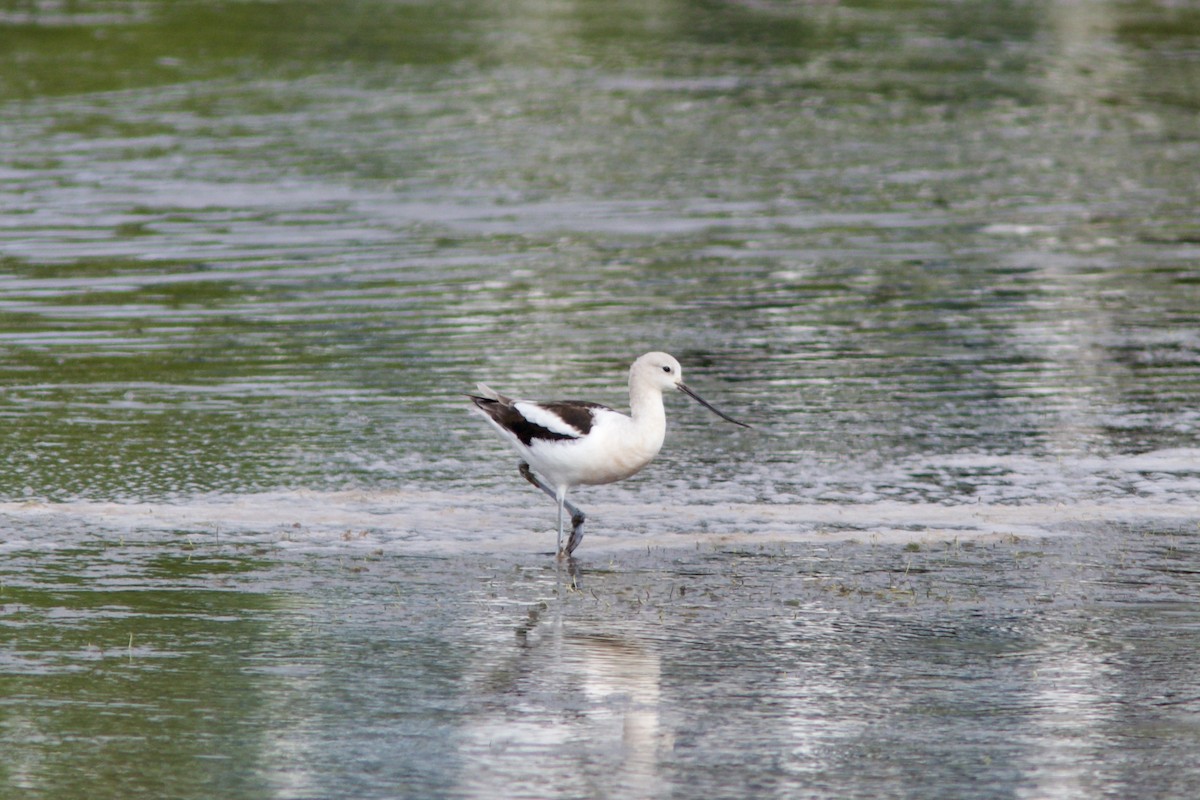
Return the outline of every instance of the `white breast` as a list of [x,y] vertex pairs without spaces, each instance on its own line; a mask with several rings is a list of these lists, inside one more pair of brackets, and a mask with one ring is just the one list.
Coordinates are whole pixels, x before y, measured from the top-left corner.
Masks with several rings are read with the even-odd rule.
[[606,409],[599,412],[591,431],[581,439],[537,442],[530,452],[532,468],[554,480],[569,485],[594,485],[610,483],[629,477],[644,468],[660,452],[666,429],[639,427],[628,417]]

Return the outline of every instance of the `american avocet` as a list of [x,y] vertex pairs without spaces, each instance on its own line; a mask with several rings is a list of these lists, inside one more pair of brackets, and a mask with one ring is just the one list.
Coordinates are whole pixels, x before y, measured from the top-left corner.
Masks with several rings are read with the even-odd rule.
[[[478,384],[479,395],[468,395],[476,408],[518,452],[522,459],[518,468],[523,477],[558,502],[558,556],[570,556],[582,540],[585,514],[565,499],[568,491],[575,486],[611,483],[635,475],[656,456],[664,442],[666,423],[662,392],[669,389],[680,390],[727,421],[743,427],[751,427],[719,411],[683,383],[679,361],[664,352],[650,352],[637,359],[629,370],[630,412],[629,417],[601,404],[579,401],[534,402],[506,397],[483,384]],[[567,544],[563,546],[563,508],[570,512],[573,529]]]

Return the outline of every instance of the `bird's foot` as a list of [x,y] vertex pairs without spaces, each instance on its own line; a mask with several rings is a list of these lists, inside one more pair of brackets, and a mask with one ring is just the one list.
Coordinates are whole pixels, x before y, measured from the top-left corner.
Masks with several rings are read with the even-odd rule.
[[582,541],[584,535],[582,528],[586,518],[582,512],[577,511],[572,514],[572,530],[565,547],[561,547],[558,554],[558,558],[570,558],[575,550]]

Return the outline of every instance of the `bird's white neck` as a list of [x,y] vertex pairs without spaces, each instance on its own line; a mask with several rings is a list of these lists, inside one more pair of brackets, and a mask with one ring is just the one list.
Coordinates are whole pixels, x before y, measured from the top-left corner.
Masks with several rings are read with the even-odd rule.
[[637,384],[631,381],[630,388],[630,405],[631,417],[637,427],[646,427],[654,429],[665,429],[665,411],[661,391],[656,388]]

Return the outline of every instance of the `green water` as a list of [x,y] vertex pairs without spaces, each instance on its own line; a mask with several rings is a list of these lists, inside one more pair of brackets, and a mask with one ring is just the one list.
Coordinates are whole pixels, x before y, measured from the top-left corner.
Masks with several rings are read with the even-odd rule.
[[[1200,568],[1200,10],[1187,3],[290,2],[23,2],[0,2],[0,628],[0,797],[973,797],[1193,797],[1199,788],[1200,687],[1195,676]],[[509,394],[592,399],[621,407],[628,363],[647,349],[674,353],[700,394],[757,429],[743,432],[674,397],[664,453],[637,479],[572,495],[590,517],[575,573],[547,558],[554,513],[460,396],[482,380]]]

